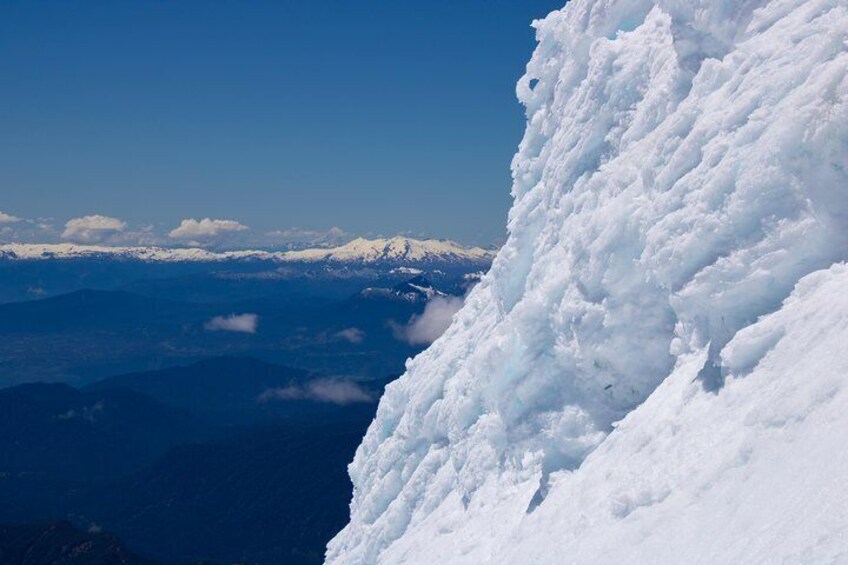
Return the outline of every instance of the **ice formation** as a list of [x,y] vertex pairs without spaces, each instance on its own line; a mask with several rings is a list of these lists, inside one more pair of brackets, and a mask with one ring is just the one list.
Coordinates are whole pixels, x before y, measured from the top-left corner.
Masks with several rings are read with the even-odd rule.
[[527,130],[513,163],[514,204],[509,217],[509,239],[446,333],[407,366],[407,373],[389,387],[349,470],[354,484],[350,524],[328,545],[328,563],[751,563],[848,562],[848,416],[848,269],[841,262],[848,258],[848,0],[575,0],[536,24],[539,44],[517,89],[527,113]]

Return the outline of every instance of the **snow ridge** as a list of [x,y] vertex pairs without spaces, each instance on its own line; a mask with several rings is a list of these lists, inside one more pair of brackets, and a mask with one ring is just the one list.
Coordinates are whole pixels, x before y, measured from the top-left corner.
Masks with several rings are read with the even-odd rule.
[[472,262],[489,263],[495,252],[477,247],[464,247],[454,242],[434,239],[423,240],[401,237],[394,238],[370,240],[359,238],[336,248],[320,248],[281,252],[274,252],[253,250],[217,252],[199,248],[129,247],[69,244],[21,244],[17,243],[0,245],[0,259],[34,260],[55,259],[105,258],[154,262],[214,262],[252,260],[287,262],[383,263],[414,264]]
[[469,260],[482,261],[490,261],[494,255],[492,251],[477,247],[466,248],[452,241],[436,240],[419,240],[402,237],[395,237],[387,239],[373,239],[358,238],[341,246],[329,249],[311,249],[287,252],[284,260],[293,261],[333,261],[337,262],[352,261],[372,262],[385,261],[416,263],[424,263],[432,261],[465,261]]
[[[354,486],[350,523],[328,546],[329,563],[555,563],[658,562],[848,562],[848,544],[837,541],[848,528],[848,489],[818,489],[839,466],[830,462],[808,465],[794,457],[796,452],[819,458],[848,428],[848,358],[836,344],[847,336],[848,303],[834,289],[848,281],[842,262],[848,254],[848,0],[576,0],[536,24],[539,44],[516,90],[527,114],[527,130],[513,162],[513,206],[509,218],[509,239],[442,338],[408,364],[406,374],[389,387],[349,470]],[[789,468],[810,473],[796,492],[808,497],[799,507],[802,534],[787,535],[795,501],[769,502],[763,489],[744,490],[759,481],[776,489],[792,490],[791,475],[770,468],[783,458]],[[805,421],[830,426],[827,440],[805,447],[817,429]],[[818,321],[830,304],[830,336]],[[746,543],[758,518],[757,544]],[[818,363],[814,355],[837,355],[830,363]],[[844,464],[838,481],[848,483]],[[783,511],[788,518],[765,520]]]

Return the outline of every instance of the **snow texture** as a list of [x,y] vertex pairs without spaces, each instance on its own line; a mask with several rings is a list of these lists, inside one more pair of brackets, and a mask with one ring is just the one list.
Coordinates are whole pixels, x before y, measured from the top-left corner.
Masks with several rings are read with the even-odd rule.
[[328,544],[328,563],[848,563],[848,454],[842,445],[848,426],[848,271],[840,262],[848,258],[848,0],[576,0],[536,24],[539,44],[517,89],[527,113],[527,130],[513,163],[513,197],[508,240],[445,334],[408,364],[405,375],[387,387],[377,414],[349,469],[354,486],[350,524]]

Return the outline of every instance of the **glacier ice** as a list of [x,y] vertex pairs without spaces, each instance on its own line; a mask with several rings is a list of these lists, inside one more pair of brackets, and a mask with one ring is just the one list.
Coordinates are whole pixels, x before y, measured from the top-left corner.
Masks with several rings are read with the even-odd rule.
[[389,387],[349,470],[354,486],[350,524],[327,546],[329,563],[500,563],[848,562],[848,456],[839,443],[848,430],[848,268],[839,263],[848,257],[848,0],[576,0],[536,24],[539,44],[516,91],[527,113],[527,130],[512,164],[514,183],[508,240],[445,334],[407,365],[407,373]]

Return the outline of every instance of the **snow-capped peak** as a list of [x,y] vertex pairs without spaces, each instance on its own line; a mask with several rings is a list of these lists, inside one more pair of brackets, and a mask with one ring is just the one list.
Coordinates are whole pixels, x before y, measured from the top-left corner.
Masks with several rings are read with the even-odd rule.
[[492,251],[477,247],[466,248],[452,241],[431,239],[421,240],[398,236],[387,239],[372,239],[358,238],[339,247],[324,249],[310,249],[285,253],[285,259],[291,261],[331,261],[342,262],[355,261],[368,263],[377,262],[421,263],[463,261],[489,261],[495,255]]

